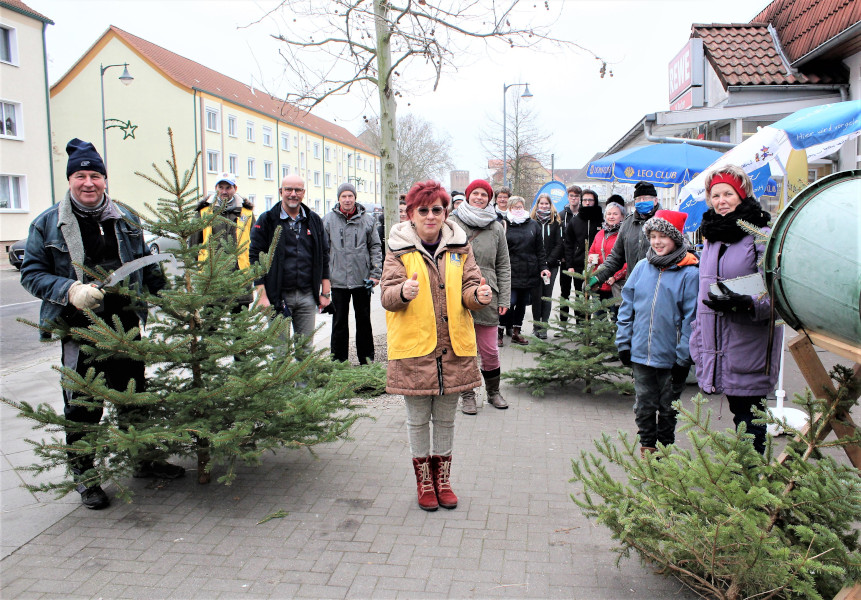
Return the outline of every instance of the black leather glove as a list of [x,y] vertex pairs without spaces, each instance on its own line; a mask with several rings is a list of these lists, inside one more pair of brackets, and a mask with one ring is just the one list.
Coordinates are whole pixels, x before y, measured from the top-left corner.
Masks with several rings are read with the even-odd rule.
[[628,366],[632,366],[631,355],[631,350],[619,350],[619,359],[623,365]]
[[671,372],[672,382],[676,384],[684,382],[687,378],[690,368],[689,366],[682,366],[677,363],[672,366]]
[[717,312],[746,312],[752,310],[753,306],[753,300],[752,296],[737,293],[732,291],[722,282],[718,282],[717,284],[722,293],[721,295],[716,295],[711,292],[708,293],[709,299],[703,300],[703,304]]

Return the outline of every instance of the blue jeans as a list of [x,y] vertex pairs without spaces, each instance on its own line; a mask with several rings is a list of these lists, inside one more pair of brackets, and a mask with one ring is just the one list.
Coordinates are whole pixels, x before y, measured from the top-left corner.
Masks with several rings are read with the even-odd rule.
[[522,326],[527,305],[531,302],[531,288],[511,288],[511,304],[509,309],[506,313],[500,317],[500,326],[508,328]]
[[661,369],[633,363],[635,395],[634,413],[641,445],[645,447],[655,447],[657,442],[667,445],[673,444],[675,440],[676,412],[671,403],[680,398],[685,386],[685,381],[678,384],[672,382],[671,369]]

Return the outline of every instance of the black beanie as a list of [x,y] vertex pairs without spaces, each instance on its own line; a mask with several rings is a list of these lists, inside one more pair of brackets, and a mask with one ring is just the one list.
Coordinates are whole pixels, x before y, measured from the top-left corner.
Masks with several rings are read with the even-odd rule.
[[614,203],[620,205],[624,210],[625,205],[625,201],[624,201],[623,197],[617,194],[613,194],[606,200],[605,207],[609,207],[610,204]]
[[68,180],[74,172],[85,170],[98,172],[107,177],[105,164],[92,143],[82,141],[76,137],[68,142],[66,149],[69,159],[67,165],[67,178]]
[[645,181],[641,181],[636,184],[633,196],[635,199],[640,196],[652,196],[657,197],[657,193],[656,189],[653,184]]

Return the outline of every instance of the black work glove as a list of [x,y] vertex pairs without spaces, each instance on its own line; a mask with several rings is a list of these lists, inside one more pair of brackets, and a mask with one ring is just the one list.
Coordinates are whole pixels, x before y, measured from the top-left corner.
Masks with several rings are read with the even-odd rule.
[[672,366],[671,372],[672,382],[676,384],[683,383],[687,378],[690,368],[689,366],[682,366],[677,363]]
[[631,356],[631,352],[628,348],[628,350],[619,350],[619,359],[623,365],[628,366],[632,366]]
[[723,294],[716,295],[711,292],[708,293],[709,299],[703,300],[703,304],[717,312],[746,312],[753,309],[753,299],[750,295],[739,294],[731,290],[722,282],[716,283]]

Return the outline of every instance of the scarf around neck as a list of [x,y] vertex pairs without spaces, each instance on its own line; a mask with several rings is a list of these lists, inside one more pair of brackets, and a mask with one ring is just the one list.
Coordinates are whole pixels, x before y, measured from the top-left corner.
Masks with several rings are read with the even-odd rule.
[[95,207],[88,207],[79,202],[70,191],[69,196],[72,206],[73,211],[82,217],[91,218],[101,222],[111,219],[120,219],[122,216],[119,210],[111,199],[104,193],[101,203]]
[[478,228],[487,228],[491,223],[496,221],[497,211],[489,204],[483,208],[478,208],[471,205],[466,202],[462,202],[453,212],[463,223],[471,227]]
[[717,213],[712,207],[703,215],[701,229],[703,237],[710,242],[722,242],[731,243],[738,242],[746,236],[751,234],[738,225],[738,221],[744,221],[761,228],[767,225],[770,220],[770,214],[762,210],[758,202],[751,198],[744,198],[734,211],[723,216]]
[[529,213],[524,210],[513,212],[509,210],[507,213],[507,217],[510,222],[514,224],[521,224],[529,219]]
[[609,225],[609,224],[605,222],[602,227],[605,233],[605,236],[608,236],[618,231],[621,225],[621,221],[613,225]]
[[645,257],[649,263],[660,269],[664,269],[674,265],[683,259],[690,250],[687,240],[685,240],[684,244],[665,256],[658,256],[655,252],[653,248],[649,247]]

